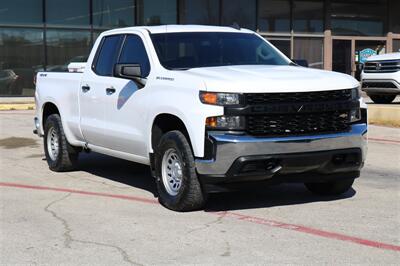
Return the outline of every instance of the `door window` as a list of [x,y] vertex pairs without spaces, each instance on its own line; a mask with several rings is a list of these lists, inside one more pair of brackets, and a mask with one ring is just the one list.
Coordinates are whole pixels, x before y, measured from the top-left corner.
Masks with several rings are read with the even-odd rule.
[[147,77],[150,72],[150,65],[148,57],[142,40],[139,36],[135,35],[127,35],[124,44],[122,51],[120,56],[119,63],[124,64],[140,64],[141,68],[142,76]]
[[96,64],[94,70],[96,74],[103,76],[112,76],[115,63],[117,62],[118,54],[121,45],[122,35],[114,35],[110,36],[104,37],[104,39],[101,46],[100,51],[97,57]]

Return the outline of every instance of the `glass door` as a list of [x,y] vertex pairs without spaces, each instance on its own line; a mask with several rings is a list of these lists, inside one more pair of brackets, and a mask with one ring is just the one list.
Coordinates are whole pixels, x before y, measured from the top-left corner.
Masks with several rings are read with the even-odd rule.
[[352,41],[350,40],[333,40],[332,55],[332,70],[338,72],[345,73],[351,75],[352,73]]

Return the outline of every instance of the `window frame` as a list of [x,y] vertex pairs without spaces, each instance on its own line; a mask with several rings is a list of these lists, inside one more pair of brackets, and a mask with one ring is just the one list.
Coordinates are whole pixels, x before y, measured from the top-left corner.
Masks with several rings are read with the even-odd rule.
[[113,70],[111,74],[112,75],[102,75],[97,72],[96,69],[100,55],[104,45],[106,38],[114,36],[121,36],[119,37],[123,39],[121,40],[120,41],[119,45],[117,48],[115,52],[117,55],[116,62],[118,62],[120,55],[122,46],[125,40],[126,36],[127,35],[122,33],[118,33],[116,34],[112,34],[104,36],[103,36],[101,41],[97,49],[95,56],[93,60],[91,69],[97,76],[106,77],[114,77],[114,75]]
[[[142,78],[146,78],[150,75],[151,71],[151,62],[148,51],[143,38],[138,34],[134,33],[125,33],[127,34],[122,34],[124,35],[118,55],[117,59],[117,63],[120,63],[120,60],[122,52],[125,46],[126,40],[127,42],[127,37],[130,35],[138,37],[141,41],[143,45],[146,56],[149,63],[149,71],[147,76]],[[126,63],[129,64],[131,63]]]

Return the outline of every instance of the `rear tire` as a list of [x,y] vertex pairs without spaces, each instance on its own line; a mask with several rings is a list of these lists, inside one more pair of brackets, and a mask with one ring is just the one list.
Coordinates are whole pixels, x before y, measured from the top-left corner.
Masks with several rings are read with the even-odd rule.
[[340,195],[348,191],[352,186],[354,182],[354,178],[350,178],[352,179],[347,179],[335,181],[320,183],[305,183],[305,185],[309,191],[310,191],[314,194],[322,196],[331,196]]
[[193,154],[190,146],[185,136],[179,131],[174,130],[166,133],[162,136],[155,153],[155,161],[156,179],[159,202],[167,208],[176,211],[191,211],[199,209],[203,207],[206,201],[206,195],[202,190],[195,168],[195,164]]
[[70,171],[76,169],[77,162],[79,153],[79,149],[69,144],[65,136],[60,116],[59,114],[51,114],[47,119],[45,123],[44,132],[44,148],[46,159],[50,169],[53,171],[58,172]]
[[381,104],[388,104],[392,102],[396,97],[396,95],[368,95],[372,100],[374,103]]

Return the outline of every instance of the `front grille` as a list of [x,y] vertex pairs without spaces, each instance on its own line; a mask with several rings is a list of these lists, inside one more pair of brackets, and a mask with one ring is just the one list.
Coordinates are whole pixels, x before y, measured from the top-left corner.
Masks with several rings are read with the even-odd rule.
[[395,72],[400,71],[400,60],[390,60],[386,61],[376,61],[366,62],[364,68],[364,72],[367,73],[391,73]]
[[254,104],[282,103],[293,102],[310,102],[333,101],[338,101],[347,100],[351,99],[351,89],[347,89],[343,90],[324,91],[314,92],[305,92],[283,93],[258,93],[246,94],[247,104],[253,105]]
[[[350,129],[349,114],[353,106],[351,89],[345,90],[340,90],[316,92],[282,93],[253,93],[245,94],[246,103],[250,112],[246,113],[246,130],[249,134],[257,136],[287,136],[309,134],[332,133],[348,131]],[[280,108],[274,108],[275,106]]]
[[267,115],[247,116],[247,130],[251,135],[276,136],[283,136],[308,134],[331,133],[347,131],[349,128],[348,112],[344,111],[336,111],[332,112],[315,113],[301,114],[289,114]]
[[363,82],[362,84],[362,88],[397,88],[395,84],[391,82]]

